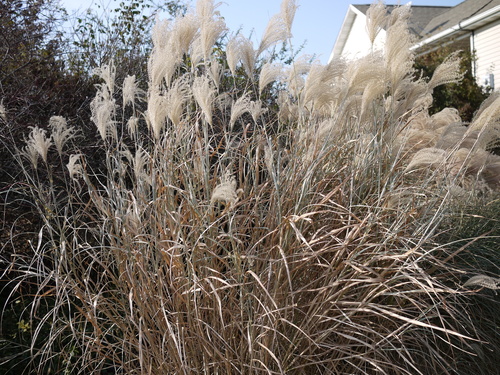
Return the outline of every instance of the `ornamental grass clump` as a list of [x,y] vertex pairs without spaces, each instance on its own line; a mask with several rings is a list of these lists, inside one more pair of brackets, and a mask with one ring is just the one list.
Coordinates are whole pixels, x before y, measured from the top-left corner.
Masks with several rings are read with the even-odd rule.
[[[289,36],[296,2],[286,1],[268,29],[257,50],[239,36],[229,36],[227,61],[213,46],[226,28],[212,0],[199,0],[195,10],[174,22],[158,21],[153,37],[154,46],[148,66],[150,85],[146,95],[134,95],[133,75],[125,80],[123,107],[148,108],[129,120],[119,108],[113,63],[98,70],[104,83],[98,85],[91,116],[105,152],[101,171],[93,171],[70,138],[76,136],[72,130],[58,131],[57,149],[45,132],[34,128],[18,158],[27,180],[18,190],[31,199],[44,223],[33,240],[31,256],[16,257],[11,266],[19,276],[11,282],[16,289],[30,283],[38,286],[27,314],[33,327],[30,365],[37,370],[81,373],[162,374],[448,374],[493,371],[498,338],[481,317],[470,314],[470,296],[480,293],[494,275],[486,274],[482,281],[463,285],[472,271],[460,258],[467,246],[459,251],[437,241],[443,218],[455,208],[452,192],[459,188],[484,200],[498,192],[498,183],[489,171],[497,167],[493,154],[472,167],[475,152],[490,152],[479,134],[468,158],[453,157],[460,148],[436,147],[445,129],[459,120],[452,111],[449,120],[428,115],[434,84],[460,78],[443,69],[448,78],[434,78],[429,82],[415,78],[406,21],[408,9],[388,15],[375,8],[370,29],[388,28],[388,47],[351,64],[335,60],[324,66],[299,60],[288,68],[270,60],[269,48]],[[463,136],[475,131],[495,133],[497,114],[495,101],[491,110],[485,109]],[[271,94],[279,97],[277,110],[268,99]],[[493,296],[485,296],[486,304],[494,305]],[[418,131],[428,134],[419,143]],[[146,99],[145,106],[133,104]],[[41,174],[58,178],[41,179]]]

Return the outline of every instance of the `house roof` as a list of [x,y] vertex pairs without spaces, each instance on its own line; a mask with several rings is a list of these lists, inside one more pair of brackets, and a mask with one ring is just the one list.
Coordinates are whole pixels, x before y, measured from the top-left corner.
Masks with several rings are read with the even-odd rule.
[[[485,25],[500,19],[500,0],[466,0],[453,7],[433,6],[411,6],[411,11],[409,21],[409,28],[412,33],[417,36],[420,41],[411,48],[422,53],[426,50],[437,48],[444,43],[453,40],[457,41],[467,37],[473,29],[475,30]],[[336,41],[330,58],[341,55],[355,19],[358,15],[365,16],[371,4],[359,4],[355,5],[350,5],[339,34]],[[385,5],[389,14],[396,6],[392,5]]]
[[446,12],[434,17],[428,24],[423,31],[421,41],[411,48],[416,50],[420,53],[437,48],[451,41],[458,41],[469,36],[471,32],[483,26],[500,19],[500,0],[466,0],[450,9]]
[[[409,20],[409,28],[412,33],[418,36],[420,36],[429,22],[438,15],[445,13],[452,8],[448,6],[423,6],[411,5],[411,12]],[[371,4],[360,4],[354,5],[353,6],[365,15],[369,8]],[[391,13],[396,6],[394,5],[386,5],[387,12]]]
[[466,0],[445,12],[434,17],[430,21],[425,27],[420,36],[427,38],[451,27],[458,25],[462,22],[496,7],[500,5],[500,0]]

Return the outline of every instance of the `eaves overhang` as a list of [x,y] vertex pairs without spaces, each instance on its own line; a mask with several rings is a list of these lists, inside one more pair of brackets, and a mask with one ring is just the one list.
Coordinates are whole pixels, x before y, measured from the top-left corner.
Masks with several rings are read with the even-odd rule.
[[429,50],[431,50],[444,44],[451,40],[458,40],[468,36],[473,31],[483,26],[500,19],[500,6],[497,6],[484,12],[472,17],[466,19],[453,26],[422,40],[411,47],[410,49],[420,54],[424,53]]

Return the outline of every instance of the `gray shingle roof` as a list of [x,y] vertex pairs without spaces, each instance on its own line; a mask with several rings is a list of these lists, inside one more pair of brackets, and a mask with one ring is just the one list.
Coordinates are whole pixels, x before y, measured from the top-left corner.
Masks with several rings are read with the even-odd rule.
[[427,24],[422,33],[421,36],[427,38],[439,32],[459,24],[462,21],[500,5],[500,0],[466,0],[445,12],[436,16]]
[[[418,36],[420,36],[425,27],[432,19],[438,15],[445,13],[451,9],[451,7],[443,6],[411,6],[411,15],[409,21],[409,28],[411,32]],[[365,14],[370,6],[369,4],[358,5],[353,4],[353,6],[364,14]],[[393,5],[385,5],[389,14],[396,7]]]

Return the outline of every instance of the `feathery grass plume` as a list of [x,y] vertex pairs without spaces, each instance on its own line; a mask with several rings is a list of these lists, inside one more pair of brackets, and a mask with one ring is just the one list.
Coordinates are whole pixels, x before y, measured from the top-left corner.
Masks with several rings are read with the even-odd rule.
[[500,278],[497,278],[484,275],[477,275],[472,277],[465,282],[463,286],[466,287],[473,287],[477,286],[484,287],[490,289],[496,290],[500,289]]
[[148,61],[148,70],[150,85],[150,90],[153,88],[161,88],[163,80],[164,80],[168,87],[170,84],[176,68],[181,61],[182,56],[180,53],[180,49],[173,45],[173,29],[174,25],[169,20],[158,20],[155,24],[152,31],[153,48]]
[[216,60],[212,60],[209,67],[208,73],[210,77],[214,83],[217,90],[218,91],[219,91],[221,80],[224,74],[224,70],[222,65]]
[[412,11],[411,7],[411,3],[406,3],[408,4],[401,5],[399,4],[393,8],[386,18],[386,23],[385,27],[387,28],[390,27],[394,24],[399,21],[402,21],[408,23]]
[[334,59],[324,66],[316,62],[312,64],[306,78],[304,89],[303,105],[306,105],[311,102],[314,109],[319,110],[323,107],[326,107],[337,99],[340,93],[340,85],[338,81],[345,71],[346,65],[344,59]]
[[[256,56],[259,57],[261,53],[270,47],[281,41],[285,41],[292,36],[290,29],[290,25],[286,24],[290,19],[287,20],[283,19],[281,12],[271,17],[267,25],[263,35],[256,53]],[[284,16],[290,17],[289,13]],[[293,20],[293,16],[291,19]]]
[[115,82],[116,72],[116,68],[112,59],[109,63],[104,65],[105,66],[95,68],[93,72],[94,75],[98,75],[103,81],[111,98],[114,94]]
[[4,121],[5,122],[7,122],[7,112],[5,107],[3,103],[3,97],[2,100],[0,102],[0,119]]
[[239,44],[241,60],[243,66],[246,73],[249,78],[253,79],[253,73],[255,68],[256,54],[255,49],[254,51],[253,43],[250,39],[246,38],[242,38],[240,44]]
[[259,99],[258,101],[250,101],[248,109],[255,123],[257,124],[260,116],[268,111],[268,108],[264,108],[262,107],[262,103]]
[[456,83],[460,82],[463,78],[465,72],[461,73],[460,70],[460,64],[461,60],[460,55],[461,51],[455,51],[448,56],[436,69],[433,74],[433,75],[428,84],[430,90],[431,90],[440,85],[452,83]]
[[370,6],[366,13],[366,29],[371,45],[373,46],[376,38],[380,32],[382,30],[386,27],[387,21],[387,11],[385,6],[382,1],[377,2],[379,3],[375,3]]
[[165,126],[166,121],[168,114],[168,105],[166,97],[157,89],[153,89],[149,91],[148,100],[148,105],[146,113],[146,119],[149,126],[153,133],[154,137],[158,140]]
[[38,162],[39,154],[35,146],[33,141],[29,138],[26,142],[26,146],[24,146],[20,152],[20,155],[24,156],[32,165],[35,170],[36,170],[38,166]]
[[226,50],[227,62],[229,67],[233,75],[236,75],[236,70],[237,64],[241,61],[243,67],[248,77],[253,77],[253,72],[255,67],[255,63],[256,55],[254,50],[252,41],[239,34],[229,40]]
[[176,51],[176,55],[181,56],[188,53],[195,38],[199,30],[200,25],[198,19],[195,14],[189,13],[181,17],[176,18],[173,24],[172,29],[172,35],[170,38],[170,42],[172,46]]
[[473,150],[465,148],[460,148],[452,153],[449,162],[451,175],[463,176],[472,180],[472,182],[477,181],[481,183],[485,183],[490,189],[497,190],[500,188],[500,174],[498,173],[500,170],[500,156],[492,154],[490,152],[480,149]]
[[216,92],[215,88],[212,86],[209,78],[205,76],[199,76],[194,79],[192,86],[192,92],[194,97],[196,101],[200,107],[204,115],[207,122],[212,126],[212,107]]
[[[460,148],[464,148],[471,149],[477,146],[477,138],[479,134],[479,131],[476,131],[468,133],[467,130],[468,130],[467,126],[456,123],[452,123],[449,125],[439,129],[439,137],[436,142],[436,148],[447,150],[456,150]],[[433,132],[438,133],[436,130]]]
[[232,131],[235,123],[238,118],[244,113],[249,112],[250,106],[250,97],[246,94],[239,98],[233,103],[231,108],[230,125],[230,131]]
[[189,85],[187,76],[181,76],[175,80],[171,88],[167,91],[166,95],[166,110],[168,117],[172,122],[175,126],[179,126],[183,112],[184,106],[187,101],[189,97]]
[[200,32],[198,37],[201,44],[201,50],[205,61],[208,61],[211,55],[211,51],[215,43],[227,29],[223,18],[219,14],[216,9],[221,3],[214,4],[213,0],[199,0],[196,4],[196,14],[200,23]]
[[127,129],[128,133],[133,140],[137,140],[138,131],[139,127],[139,118],[135,116],[131,116],[127,121]]
[[[365,91],[366,84],[372,80],[378,80],[384,76],[384,66],[382,62],[382,58],[380,54],[370,54],[348,64],[343,78],[346,80],[347,86],[346,85],[347,91],[343,94],[346,96],[361,94]],[[384,88],[385,88],[387,83],[385,83]]]
[[308,73],[311,67],[311,64],[309,56],[303,55],[292,63],[288,70],[287,78],[286,82],[288,86],[288,90],[291,95],[295,97],[299,96],[305,84],[305,80],[304,76]]
[[478,142],[478,147],[485,149],[489,149],[495,147],[500,144],[500,96],[495,96],[493,101],[489,101],[487,106],[480,108],[480,112],[475,117],[468,128],[467,135],[475,131],[479,131]]
[[80,159],[82,156],[82,154],[71,154],[69,160],[69,161],[66,166],[69,172],[70,177],[71,179],[75,179],[82,175],[83,173],[83,168],[81,164],[79,163]]
[[117,137],[114,117],[116,108],[115,99],[110,97],[108,92],[99,90],[90,104],[91,110],[91,119],[95,124],[102,139],[105,140],[109,137],[116,139]]
[[412,42],[412,38],[409,32],[407,23],[403,20],[398,19],[387,29],[386,36],[386,41],[384,47],[385,64],[387,71],[387,75],[393,95],[394,95],[405,77],[410,77],[414,70],[414,55],[410,49]]
[[262,67],[259,76],[259,95],[261,95],[265,87],[272,82],[279,80],[282,76],[282,72],[283,66],[279,63],[274,63],[267,61]]
[[410,171],[441,167],[445,165],[448,154],[445,150],[430,147],[422,149],[416,152],[407,166],[404,172],[410,172]]
[[228,207],[234,207],[234,206],[238,200],[238,193],[236,189],[237,184],[236,179],[229,169],[226,169],[223,175],[220,180],[220,183],[214,188],[211,199],[211,204],[218,202],[224,203]]
[[115,121],[116,101],[113,96],[114,92],[114,82],[116,71],[113,61],[110,62],[110,63],[100,68],[95,69],[94,73],[100,76],[104,80],[104,84],[100,84],[96,85],[98,89],[96,95],[90,104],[91,112],[91,119],[95,124],[102,139],[105,140],[109,137],[115,140],[117,139],[117,131]]
[[143,94],[143,90],[142,90],[137,86],[136,77],[135,75],[129,75],[124,79],[122,91],[123,104],[123,108],[130,104],[134,106],[136,100],[139,96]]
[[68,128],[67,124],[66,119],[61,116],[52,116],[49,120],[49,125],[51,129],[51,136],[54,143],[59,154],[62,155],[63,148],[66,143],[71,139],[75,137],[76,130],[72,127]]
[[133,170],[136,181],[142,181],[151,184],[151,178],[148,174],[147,169],[148,164],[150,160],[150,156],[148,152],[145,151],[142,147],[138,147],[132,160]]
[[425,148],[440,148],[436,146],[439,134],[434,131],[423,129],[411,128],[409,127],[400,133],[396,139],[396,145],[395,149],[399,152],[406,155],[411,156],[416,152]]
[[457,109],[453,108],[444,108],[444,109],[434,114],[430,117],[430,121],[428,123],[428,128],[435,130],[454,124],[461,124],[462,120]]
[[52,144],[51,137],[47,137],[45,129],[41,129],[38,127],[29,127],[32,129],[26,142],[27,146],[25,155],[27,155],[32,162],[36,169],[36,162],[33,163],[36,159],[33,154],[34,151],[36,151],[37,155],[41,157],[44,162],[47,164],[48,150]]
[[236,35],[231,38],[228,42],[226,46],[226,61],[231,72],[233,76],[236,76],[236,69],[237,65],[240,60],[240,55],[239,40],[241,37],[240,35]]
[[280,7],[280,15],[283,20],[285,25],[286,25],[288,34],[291,36],[291,31],[296,11],[298,7],[295,0],[283,0]]

